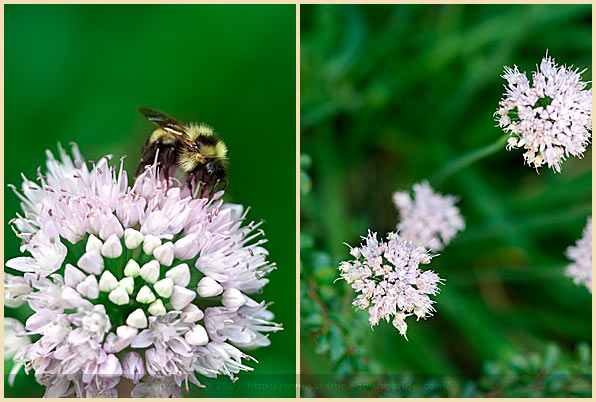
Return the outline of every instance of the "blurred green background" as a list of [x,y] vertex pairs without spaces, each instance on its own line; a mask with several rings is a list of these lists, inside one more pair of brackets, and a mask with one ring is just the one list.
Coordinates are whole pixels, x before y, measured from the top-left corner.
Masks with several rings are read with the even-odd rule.
[[[392,325],[383,322],[371,331],[367,312],[355,311],[350,304],[355,294],[344,281],[334,282],[339,261],[351,259],[343,242],[356,246],[369,228],[382,234],[395,229],[398,217],[390,196],[397,190],[409,190],[414,183],[429,178],[454,157],[494,142],[502,133],[492,118],[503,92],[503,66],[517,64],[521,71],[533,72],[547,51],[558,63],[587,68],[582,80],[591,81],[591,5],[302,5],[301,10],[301,362],[302,396],[591,396],[591,294],[562,275],[566,264],[565,249],[579,238],[592,209],[592,147],[582,159],[570,158],[559,175],[545,168],[539,172],[523,164],[522,150],[502,151],[458,172],[436,190],[457,195],[468,228],[428,266],[447,281],[435,298],[437,313],[426,321],[409,321],[407,342]],[[405,385],[397,390],[388,385]]]
[[[295,8],[291,5],[5,5],[5,88],[4,183],[20,185],[20,172],[34,179],[37,167],[45,163],[45,149],[55,152],[58,141],[67,147],[70,140],[78,143],[84,156],[92,161],[110,153],[116,158],[126,154],[125,167],[133,174],[143,145],[153,126],[135,109],[141,105],[161,109],[183,121],[203,121],[215,127],[228,145],[230,162],[226,200],[252,207],[248,219],[264,219],[271,260],[277,262],[278,270],[268,275],[271,281],[257,298],[275,302],[271,309],[285,330],[271,336],[272,346],[250,352],[259,362],[254,373],[242,373],[234,385],[226,378],[203,381],[208,389],[192,391],[191,396],[229,397],[255,396],[254,384],[265,384],[258,396],[295,396],[295,370],[295,118]],[[19,209],[18,198],[5,185],[5,257],[17,256],[19,243],[6,223]],[[20,375],[14,389],[5,384],[6,396],[32,397],[43,395],[33,378]],[[7,316],[20,314],[7,308]],[[275,381],[279,388],[266,387]],[[280,386],[289,381],[290,387]]]

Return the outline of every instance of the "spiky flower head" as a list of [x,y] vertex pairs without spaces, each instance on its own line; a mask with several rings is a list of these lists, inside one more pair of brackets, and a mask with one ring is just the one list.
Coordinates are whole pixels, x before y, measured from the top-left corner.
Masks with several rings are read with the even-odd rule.
[[[109,165],[110,157],[104,157],[89,169],[77,147],[73,145],[73,159],[60,147],[60,161],[48,152],[47,173],[36,182],[23,177],[21,192],[15,191],[22,201],[23,215],[18,214],[12,222],[16,235],[22,239],[21,255],[6,262],[10,272],[5,274],[5,305],[12,308],[26,302],[35,313],[26,320],[26,334],[36,336],[36,341],[21,348],[14,357],[28,372],[33,370],[37,381],[46,386],[45,397],[117,397],[116,385],[124,378],[136,384],[131,396],[181,396],[181,387],[191,382],[201,386],[197,374],[212,377],[222,374],[234,379],[239,370],[252,370],[242,361],[251,358],[239,349],[269,345],[267,333],[281,329],[267,309],[267,304],[253,300],[250,295],[260,292],[268,281],[265,277],[275,266],[267,261],[260,223],[244,224],[247,212],[239,205],[223,204],[223,191],[201,199],[173,179],[168,184],[156,166],[151,166],[130,186],[121,160],[119,169]],[[248,329],[244,334],[237,334],[239,325]]]
[[556,172],[560,172],[563,161],[570,155],[581,158],[591,139],[592,121],[592,89],[585,89],[589,83],[581,81],[581,76],[586,70],[580,71],[576,68],[557,65],[548,52],[532,75],[531,84],[525,72],[521,73],[515,65],[513,69],[506,67],[503,77],[507,82],[506,91],[495,114],[496,120],[505,133],[510,133],[507,149],[523,148],[525,163],[538,169],[545,164]]
[[434,191],[428,182],[424,181],[413,186],[413,198],[408,191],[401,191],[393,193],[393,201],[399,212],[399,221],[397,228],[400,235],[416,244],[434,251],[442,250],[446,245],[450,243],[457,233],[465,228],[465,223],[459,209],[455,205],[458,199],[452,195],[443,195]]
[[359,247],[351,247],[350,253],[355,259],[342,262],[339,267],[341,278],[345,279],[358,294],[352,303],[358,309],[368,310],[370,324],[375,327],[382,318],[389,322],[393,316],[392,323],[406,339],[407,326],[405,319],[409,316],[415,315],[417,320],[431,316],[435,310],[433,306],[434,302],[430,297],[439,293],[442,280],[437,274],[430,270],[423,271],[420,264],[429,264],[433,257],[424,247],[418,246],[394,232],[387,234],[386,240],[378,241],[376,233],[369,232]]
[[566,251],[566,256],[573,262],[567,266],[565,273],[568,277],[572,278],[575,284],[580,285],[582,284],[586,286],[591,294],[592,290],[592,218],[591,216],[587,218],[587,223],[583,230],[582,237],[573,246],[569,246]]

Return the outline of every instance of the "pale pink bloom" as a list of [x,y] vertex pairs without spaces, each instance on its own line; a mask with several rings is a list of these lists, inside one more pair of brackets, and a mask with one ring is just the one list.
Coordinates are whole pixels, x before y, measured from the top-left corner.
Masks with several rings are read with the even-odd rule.
[[122,362],[123,372],[123,376],[128,379],[132,382],[136,384],[143,378],[145,374],[145,370],[144,361],[140,355],[136,352],[128,352],[124,357]]
[[[25,326],[19,321],[10,317],[4,317],[4,359],[7,360],[13,359],[19,350],[32,342],[26,334]],[[15,362],[9,374],[8,379],[9,385],[13,386],[17,374],[23,366],[22,363],[15,361]]]
[[228,341],[235,345],[240,347],[251,348],[264,346],[268,346],[270,342],[268,335],[263,334],[266,332],[274,332],[282,329],[280,325],[271,321],[273,317],[272,313],[266,309],[267,305],[264,302],[258,303],[249,298],[247,303],[238,309],[231,309],[223,307],[210,307],[205,310],[205,317],[204,319],[207,331],[212,340],[221,342]]
[[378,241],[377,234],[369,231],[368,235],[363,238],[364,242],[358,247],[351,247],[350,253],[357,258],[351,261],[343,262],[339,266],[341,278],[346,280],[358,294],[353,304],[358,309],[367,309],[370,315],[369,320],[371,326],[375,326],[383,319],[389,322],[393,316],[392,323],[406,339],[407,324],[405,320],[408,316],[415,315],[417,319],[431,317],[435,310],[433,306],[434,302],[430,297],[438,294],[442,279],[435,273],[429,270],[423,271],[419,265],[430,263],[433,257],[424,247],[415,245],[412,241],[407,240],[396,233],[388,233],[386,240]]
[[547,53],[533,74],[531,83],[525,72],[521,73],[515,65],[513,69],[505,66],[505,73],[502,77],[507,81],[506,91],[495,114],[498,124],[506,133],[510,133],[507,149],[520,148],[525,149],[524,158],[528,165],[538,168],[546,164],[556,172],[560,172],[563,161],[570,155],[581,158],[591,139],[592,121],[592,89],[586,89],[588,82],[581,81],[581,75],[586,71],[558,65]]
[[18,276],[5,273],[4,278],[4,302],[5,306],[15,308],[21,305],[25,302],[22,298],[22,296],[29,294],[32,290],[30,282],[22,276]]
[[233,382],[238,378],[234,375],[242,371],[252,371],[252,368],[242,363],[242,359],[249,359],[255,361],[252,357],[243,353],[237,348],[225,342],[219,342],[213,341],[204,346],[197,348],[197,359],[195,363],[194,368],[197,372],[205,376],[214,378],[220,374],[228,376]]
[[579,239],[574,246],[570,246],[567,248],[566,255],[574,263],[569,264],[566,269],[565,274],[573,279],[574,283],[578,285],[582,284],[586,286],[591,294],[592,290],[592,217],[590,216],[584,229],[582,238]]
[[458,207],[455,206],[457,198],[451,195],[443,195],[434,191],[428,182],[424,181],[413,186],[413,197],[406,191],[394,192],[393,201],[399,212],[399,221],[397,228],[400,235],[416,244],[434,251],[442,250],[446,245],[450,243],[458,232],[465,229],[465,223]]
[[[15,307],[26,302],[34,312],[25,322],[26,335],[37,335],[37,340],[20,348],[14,356],[15,364],[24,366],[27,373],[33,371],[38,382],[46,387],[45,397],[118,397],[116,387],[123,376],[137,383],[132,396],[181,396],[181,387],[188,388],[188,382],[200,385],[197,374],[211,377],[222,374],[232,377],[241,370],[250,370],[241,362],[251,357],[222,340],[222,335],[244,348],[269,345],[266,333],[282,328],[272,322],[273,315],[247,295],[260,293],[268,280],[263,277],[276,267],[267,260],[262,230],[253,222],[244,225],[246,214],[242,206],[223,203],[221,191],[199,199],[173,178],[168,185],[156,166],[151,166],[130,186],[121,160],[118,168],[111,166],[109,156],[89,167],[73,144],[73,159],[60,147],[60,161],[48,152],[47,173],[38,172],[37,182],[24,178],[20,191],[15,191],[22,201],[23,213],[12,221],[14,231],[22,241],[21,255],[7,261],[5,266],[22,275],[5,274],[5,305]],[[209,335],[205,329],[203,309],[214,304],[227,311],[226,304],[237,316],[217,323],[217,331]],[[202,278],[211,291],[208,297],[200,294],[195,277]],[[238,325],[247,325],[243,334]]]

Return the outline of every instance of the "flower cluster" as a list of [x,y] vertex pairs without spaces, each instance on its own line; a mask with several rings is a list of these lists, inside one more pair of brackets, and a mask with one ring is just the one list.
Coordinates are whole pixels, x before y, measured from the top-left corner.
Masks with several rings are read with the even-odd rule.
[[89,168],[74,144],[72,158],[61,148],[59,161],[48,151],[47,173],[38,177],[39,183],[23,177],[21,192],[16,192],[22,200],[23,215],[18,214],[12,223],[17,236],[22,239],[22,255],[6,262],[11,272],[5,274],[5,305],[13,308],[25,302],[35,313],[26,320],[25,331],[14,332],[17,336],[34,335],[37,340],[22,347],[14,354],[15,362],[34,372],[37,381],[46,387],[45,397],[117,397],[115,386],[124,378],[136,384],[131,396],[181,396],[181,387],[189,382],[201,385],[196,375],[212,377],[222,374],[234,379],[240,370],[251,370],[242,360],[251,358],[239,349],[269,345],[267,333],[280,330],[266,304],[248,296],[260,292],[268,281],[265,277],[275,266],[266,259],[265,239],[258,223],[243,224],[247,213],[241,206],[224,204],[221,191],[208,198],[195,198],[188,188],[166,182],[155,166],[148,168],[130,188],[121,160],[119,169],[109,165],[109,156]]
[[406,339],[407,324],[405,320],[408,316],[415,315],[417,319],[430,317],[435,310],[430,296],[438,294],[442,279],[431,270],[421,271],[420,264],[430,264],[432,257],[424,247],[418,246],[395,233],[389,233],[386,240],[378,241],[376,233],[369,232],[367,237],[363,237],[364,242],[358,247],[351,247],[350,253],[355,259],[351,261],[345,261],[340,264],[341,277],[349,283],[355,291],[360,293],[352,303],[359,309],[368,309],[370,315],[369,320],[371,326],[377,325],[380,320],[385,319],[388,323],[393,315],[393,324]]
[[573,278],[574,283],[586,285],[591,294],[592,290],[592,218],[591,216],[587,219],[587,223],[583,231],[582,238],[578,240],[574,246],[567,247],[566,256],[574,262],[568,265],[565,272],[567,276]]
[[413,198],[408,192],[402,191],[393,193],[393,201],[399,212],[400,220],[397,226],[400,235],[413,242],[434,251],[442,250],[454,238],[457,233],[465,228],[465,224],[459,210],[455,205],[457,198],[451,195],[443,195],[434,191],[427,181],[413,185]]
[[592,121],[592,89],[585,89],[588,83],[581,81],[581,75],[584,71],[570,67],[556,65],[554,60],[546,54],[538,68],[533,74],[531,84],[525,73],[521,73],[515,65],[513,69],[505,66],[505,73],[502,77],[507,81],[506,91],[495,114],[498,124],[506,133],[510,133],[507,149],[525,148],[524,156],[526,163],[537,168],[545,165],[560,173],[562,162],[570,155],[581,157],[591,139]]

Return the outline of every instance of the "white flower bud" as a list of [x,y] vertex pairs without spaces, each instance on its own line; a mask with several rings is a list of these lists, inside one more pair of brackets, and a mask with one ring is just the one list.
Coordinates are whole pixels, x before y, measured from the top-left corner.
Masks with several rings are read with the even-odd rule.
[[192,328],[186,332],[185,337],[186,342],[190,345],[195,346],[201,346],[205,345],[209,342],[209,338],[205,329],[203,326],[197,324]]
[[151,290],[147,285],[144,285],[139,291],[136,297],[136,301],[140,303],[147,304],[151,303],[157,299]]
[[122,279],[121,279],[119,283],[119,285],[124,287],[129,295],[133,293],[134,289],[134,279],[131,277],[126,277]]
[[131,313],[128,317],[126,321],[127,325],[128,325],[135,328],[142,329],[147,327],[148,323],[147,324],[147,319],[142,309],[140,308]]
[[134,338],[138,333],[138,329],[131,326],[125,325],[123,325],[116,328],[116,332],[118,336],[119,337],[126,340],[130,340]]
[[199,281],[197,289],[199,296],[204,297],[211,297],[219,295],[223,292],[223,288],[218,282],[213,279],[209,277],[205,276]]
[[123,286],[118,286],[118,287],[110,292],[108,296],[109,300],[113,302],[114,304],[119,305],[124,305],[129,303],[129,296],[126,290]]
[[122,246],[119,238],[115,234],[111,234],[101,248],[101,253],[104,257],[111,258],[119,258],[122,254]]
[[136,230],[131,228],[127,228],[124,232],[125,246],[130,250],[135,249],[141,245],[143,243],[144,237],[140,232]]
[[118,281],[114,275],[109,271],[105,270],[99,280],[99,290],[103,292],[110,292],[118,287]]
[[120,339],[117,335],[112,332],[110,332],[105,338],[103,346],[103,350],[108,353],[111,354],[117,353],[121,351],[128,346],[126,340]]
[[76,287],[77,292],[86,297],[90,299],[96,299],[99,297],[99,293],[98,282],[95,276],[89,275],[83,281],[79,283]]
[[122,238],[124,230],[118,219],[115,215],[110,214],[106,215],[101,226],[99,233],[100,238],[104,240],[104,241],[108,239],[110,235],[115,234],[118,238]]
[[350,248],[350,253],[353,257],[357,259],[360,258],[361,254],[361,252],[359,248],[357,247],[353,247],[355,248]]
[[196,297],[196,293],[186,288],[179,286],[175,285],[172,294],[170,298],[170,302],[175,310],[181,310],[185,307]]
[[197,306],[193,304],[189,304],[186,308],[185,307],[181,316],[182,321],[186,323],[192,323],[200,320],[204,318],[204,314]]
[[76,286],[86,278],[85,274],[71,264],[66,264],[65,271],[65,285],[69,287],[76,288]]
[[172,242],[168,242],[156,248],[153,252],[154,257],[164,266],[169,266],[172,264],[174,257],[174,245]]
[[158,280],[160,272],[160,266],[159,261],[153,260],[143,265],[143,266],[140,270],[140,275],[146,282],[150,283],[154,283]]
[[91,274],[98,275],[103,271],[104,266],[104,262],[99,250],[93,249],[83,254],[83,255],[78,261],[77,265],[82,269],[87,272]]
[[156,299],[153,303],[152,302],[148,308],[148,312],[153,316],[161,316],[167,313],[164,305],[161,299]]
[[88,239],[87,243],[86,244],[86,251],[91,251],[89,250],[96,249],[101,250],[101,249],[103,245],[102,241],[95,236],[96,235],[91,234]]
[[399,332],[407,341],[408,339],[406,335],[408,326],[404,319],[405,315],[400,311],[395,317],[393,321],[393,323],[394,327],[398,329]]
[[65,307],[70,308],[80,308],[89,307],[93,305],[87,300],[83,299],[81,295],[76,291],[72,288],[68,287],[64,287],[62,290],[61,297],[63,301]]
[[194,258],[198,254],[199,248],[199,243],[197,239],[197,235],[193,233],[182,238],[175,242],[174,247],[174,251],[175,257],[181,260],[189,260]]
[[189,267],[185,262],[171,269],[166,273],[166,277],[173,280],[174,284],[185,287],[189,284],[191,276]]
[[161,241],[157,236],[151,235],[146,235],[145,237],[144,235],[143,245],[143,249],[144,253],[148,255],[152,255],[154,250],[161,245]]
[[224,291],[222,297],[222,303],[226,308],[235,309],[239,308],[247,302],[243,294],[238,290],[234,288],[229,288]]
[[170,278],[166,278],[159,281],[154,284],[154,288],[158,295],[165,298],[169,298],[171,296],[173,289],[174,283],[172,279]]
[[128,277],[137,278],[140,274],[140,267],[138,263],[134,260],[132,259],[127,262],[127,263],[124,270],[124,275]]

